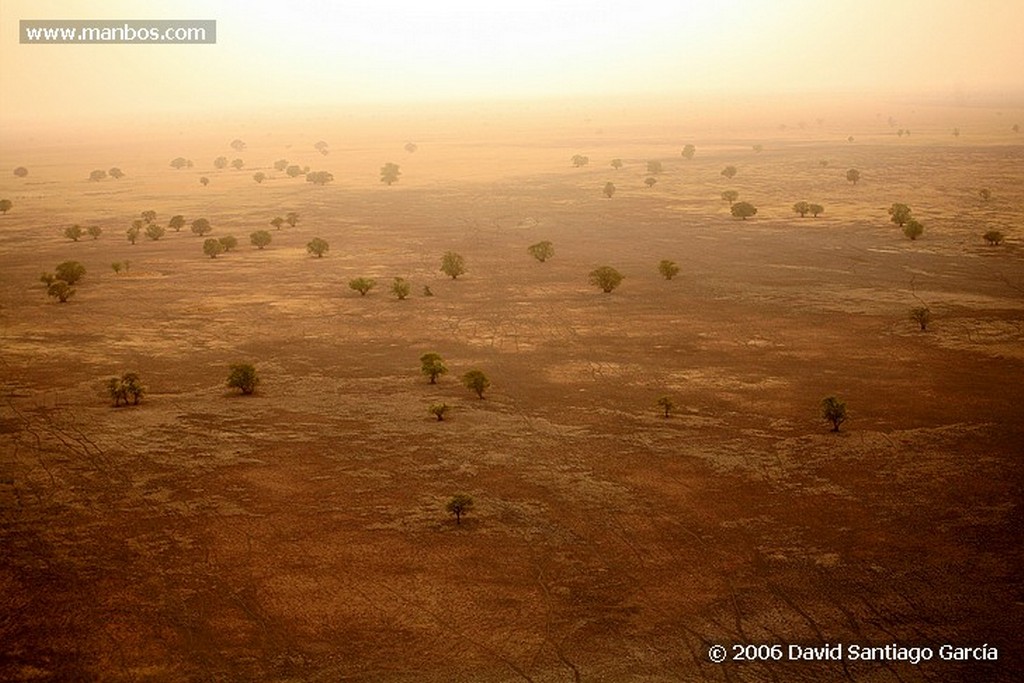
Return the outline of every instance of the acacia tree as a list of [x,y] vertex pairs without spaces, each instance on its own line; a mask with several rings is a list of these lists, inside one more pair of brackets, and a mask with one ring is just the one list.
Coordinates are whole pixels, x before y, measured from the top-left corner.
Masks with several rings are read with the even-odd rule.
[[20,166],[14,169],[13,174],[17,177],[22,178],[27,177],[28,173],[28,169],[22,166]]
[[176,170],[181,170],[182,168],[191,167],[193,162],[183,157],[177,157],[170,162],[170,166]]
[[209,178],[204,176],[199,179],[200,184],[204,187],[208,186],[210,182]]
[[1004,239],[1004,234],[997,230],[990,230],[983,234],[983,238],[990,246],[998,246]]
[[129,400],[131,400],[133,405],[138,405],[145,392],[145,388],[142,383],[139,374],[134,372],[127,372],[118,377],[112,377],[107,382],[108,393],[114,401],[115,408],[123,401],[125,406],[129,405]]
[[47,294],[52,297],[57,298],[59,303],[65,303],[75,292],[71,285],[63,280],[58,279],[51,282],[47,288]]
[[219,241],[224,248],[224,252],[228,252],[237,247],[238,242],[237,238],[232,235],[227,235],[219,238]]
[[988,201],[991,197],[991,191],[987,188],[981,188],[979,191],[979,197],[984,201]]
[[321,155],[326,156],[329,152],[329,146],[327,142],[320,140],[314,144],[314,149],[316,149]]
[[840,425],[847,420],[845,403],[834,396],[829,396],[821,401],[822,417],[833,425],[832,432],[840,432]]
[[321,238],[315,236],[307,245],[307,250],[311,255],[315,255],[317,258],[321,258],[329,249],[329,244]]
[[659,264],[658,269],[660,274],[667,280],[671,280],[680,272],[680,268],[674,261],[668,260],[662,260]]
[[853,184],[856,185],[859,181],[861,177],[859,170],[855,169],[849,169],[846,174],[846,179]]
[[172,228],[176,232],[180,232],[181,229],[186,223],[185,217],[182,215],[175,215],[171,217],[168,223],[168,227]]
[[232,364],[229,369],[229,375],[226,383],[229,388],[238,388],[243,395],[252,395],[260,382],[260,378],[255,367],[251,364],[245,363],[239,363],[237,364]]
[[273,166],[275,170],[280,172],[285,170],[289,164],[288,160],[281,159],[274,162]]
[[649,188],[653,187],[657,182],[656,178],[652,176],[648,176],[650,177],[645,178],[644,182],[647,186]]
[[616,190],[615,185],[611,182],[606,182],[605,187],[604,185],[603,192],[607,198],[611,198]]
[[374,279],[360,277],[349,281],[348,285],[353,290],[359,292],[361,296],[365,296],[377,283]]
[[334,181],[334,177],[333,174],[327,171],[307,172],[306,178],[307,182],[322,186]]
[[589,275],[589,282],[598,287],[605,293],[610,293],[620,285],[624,277],[621,273],[612,267],[608,266],[602,266],[592,271]]
[[431,404],[428,409],[428,412],[436,417],[437,421],[443,421],[446,414],[450,411],[450,407],[445,403]]
[[461,516],[468,513],[474,506],[473,498],[466,494],[460,493],[453,496],[446,505],[446,510],[451,514],[456,516],[457,525],[461,524]]
[[799,201],[793,205],[793,212],[798,213],[801,217],[805,217],[808,212],[810,212],[810,204],[805,201]]
[[227,168],[229,162],[226,156],[219,156],[214,160],[213,164],[216,169],[221,170]]
[[736,166],[728,165],[721,171],[721,175],[731,180],[736,175],[737,171]]
[[6,214],[13,206],[13,202],[8,199],[2,199],[0,202],[0,214]]
[[465,373],[462,378],[465,386],[476,393],[480,399],[484,398],[483,393],[490,385],[490,379],[480,370],[474,369]]
[[661,174],[663,171],[663,166],[661,161],[655,160],[649,160],[647,163],[647,173],[653,175]]
[[725,201],[729,202],[730,206],[738,200],[739,194],[736,190],[726,190],[721,193],[721,198]]
[[151,224],[155,221],[157,216],[157,212],[153,210],[147,210],[140,213],[141,217],[146,224]]
[[299,214],[293,211],[286,214],[285,220],[289,225],[291,227],[295,227],[299,219]]
[[231,148],[238,152],[242,152],[246,147],[246,143],[241,140],[236,138],[230,144]]
[[251,243],[259,249],[261,250],[271,243],[271,234],[267,231],[261,230],[251,233],[250,238]]
[[212,259],[216,258],[217,256],[225,251],[224,246],[221,241],[215,238],[207,238],[204,242],[202,251]]
[[253,179],[260,185],[266,178],[266,174],[262,171],[258,171],[253,175]]
[[553,244],[549,241],[545,240],[529,246],[527,249],[530,254],[537,260],[542,263],[554,256]]
[[921,331],[926,331],[928,325],[931,319],[930,310],[926,307],[916,307],[910,310],[910,319],[918,324]]
[[615,169],[618,170],[623,167],[623,163],[620,158],[616,158],[611,161],[610,165]]
[[738,202],[731,207],[731,212],[734,217],[739,217],[743,220],[745,220],[749,217],[756,215],[758,209],[748,202]]
[[671,410],[676,406],[669,396],[661,396],[657,401],[657,405],[662,408],[663,412],[663,417],[667,419],[670,415]]
[[403,148],[406,152],[411,154],[416,152],[418,148],[416,144],[410,141],[405,144]]
[[466,272],[465,261],[461,255],[452,251],[447,251],[442,257],[441,266],[440,270],[450,277],[454,280]]
[[96,182],[103,180],[107,177],[107,172],[104,170],[95,170],[90,173],[89,181]]
[[441,356],[433,351],[422,355],[420,359],[421,363],[421,370],[422,374],[429,376],[431,384],[436,384],[437,377],[448,372],[447,368]]
[[270,224],[278,230],[280,230],[285,221],[282,217],[278,216],[270,221]]
[[579,168],[585,166],[589,163],[589,157],[581,154],[576,154],[570,159],[574,167]]
[[380,181],[389,186],[395,182],[397,182],[401,174],[399,165],[389,162],[380,168]]
[[812,215],[812,217],[816,217],[820,214],[824,212],[824,207],[819,204],[811,203],[809,206],[809,210]]
[[102,228],[97,225],[92,225],[87,227],[87,232],[95,241],[102,233]]
[[893,203],[888,210],[891,221],[900,227],[903,227],[912,217],[912,213],[910,208],[908,205],[900,203]]
[[84,233],[84,231],[80,225],[76,224],[65,228],[63,235],[75,242],[79,240]]
[[206,218],[199,218],[191,221],[191,231],[198,236],[202,237],[212,231],[212,226]]
[[391,292],[395,295],[398,300],[403,300],[411,293],[411,285],[405,278],[399,277],[395,277],[391,286]]
[[241,158],[237,158],[231,161],[231,166],[237,170],[241,170],[244,166],[244,162]]
[[903,227],[903,231],[906,237],[913,241],[914,241],[923,234],[924,229],[923,224],[911,217]]
[[56,274],[56,279],[62,280],[71,285],[75,284],[84,277],[86,270],[80,262],[76,261],[64,261],[56,266],[55,270]]
[[126,231],[127,239],[133,246],[139,237],[143,229],[143,222],[139,219],[135,219],[130,227]]
[[695,154],[695,146],[692,144],[686,144],[683,149],[681,153],[681,157],[688,159],[693,159]]
[[165,235],[166,229],[162,226],[155,223],[151,223],[145,227],[145,233],[150,240],[157,241]]

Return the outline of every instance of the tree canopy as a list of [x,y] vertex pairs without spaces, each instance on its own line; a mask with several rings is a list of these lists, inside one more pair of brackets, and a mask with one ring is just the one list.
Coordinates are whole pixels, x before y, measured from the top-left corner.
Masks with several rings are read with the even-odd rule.
[[589,277],[590,283],[600,288],[604,293],[610,293],[620,285],[624,277],[621,273],[611,266],[602,266],[590,272]]

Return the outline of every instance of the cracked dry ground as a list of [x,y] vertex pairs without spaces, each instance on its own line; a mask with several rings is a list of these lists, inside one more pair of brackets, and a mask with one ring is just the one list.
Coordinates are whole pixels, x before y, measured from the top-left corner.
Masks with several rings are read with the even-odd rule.
[[[792,219],[742,223],[684,215],[639,194],[601,203],[565,181],[548,178],[517,190],[485,187],[444,194],[397,187],[384,204],[375,192],[332,190],[267,252],[243,251],[211,262],[185,234],[136,248],[129,275],[104,273],[104,243],[74,245],[90,273],[74,302],[60,308],[31,285],[42,267],[71,253],[61,240],[44,240],[35,252],[5,250],[0,481],[0,678],[15,680],[532,681],[885,681],[1020,680],[1022,401],[1020,252],[914,248],[867,221],[823,223],[812,233]],[[996,645],[1000,661],[964,664],[711,664],[709,645],[740,643]],[[114,410],[104,402],[101,380],[124,369],[138,369],[151,391],[141,406]],[[363,298],[345,288],[349,277],[401,275],[436,292],[397,302],[379,288]],[[222,387],[229,362],[255,361],[264,381],[254,397],[234,397]],[[818,400],[838,392],[850,405],[850,421],[835,435],[816,417]],[[623,287],[607,296],[587,287],[585,273],[607,261],[627,273]],[[941,302],[931,332],[919,333],[905,315],[915,296]],[[455,283],[435,272],[441,250],[463,252],[471,271]],[[452,371],[432,387],[418,372],[418,356],[441,352]],[[472,493],[477,506],[457,527],[443,509],[455,491]],[[476,366],[494,382],[483,401],[461,387],[457,377]],[[555,242],[557,257],[543,265],[530,261],[524,246],[541,239]],[[328,258],[307,259],[301,246],[318,233],[333,243]],[[658,278],[657,259],[674,258],[684,270],[672,283]],[[442,399],[454,407],[447,422],[434,422],[425,407]],[[667,393],[677,404],[672,418],[660,418],[654,401]],[[266,211],[249,207],[235,219],[256,224]]]

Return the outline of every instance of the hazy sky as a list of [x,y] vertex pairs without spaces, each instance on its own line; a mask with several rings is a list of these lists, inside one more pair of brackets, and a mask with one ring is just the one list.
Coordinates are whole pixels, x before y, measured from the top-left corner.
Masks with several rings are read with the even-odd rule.
[[[111,116],[199,108],[208,110],[290,103],[330,103],[594,94],[672,94],[708,90],[744,92],[770,90],[893,90],[909,86],[941,93],[996,91],[1020,94],[1024,91],[1024,0],[472,0],[273,0],[176,0],[172,2],[137,0],[0,0],[0,120]],[[217,19],[217,45],[19,45],[19,19],[90,19]]]

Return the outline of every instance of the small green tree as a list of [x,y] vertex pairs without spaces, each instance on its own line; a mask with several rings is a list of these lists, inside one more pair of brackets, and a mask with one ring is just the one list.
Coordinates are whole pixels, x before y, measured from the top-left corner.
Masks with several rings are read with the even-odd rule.
[[334,181],[334,177],[332,173],[325,171],[318,171],[305,174],[307,182],[322,186]]
[[411,285],[405,278],[399,277],[395,277],[391,286],[391,292],[400,300],[407,298],[411,291]]
[[670,417],[670,413],[676,406],[669,396],[662,396],[657,400],[657,404],[663,411],[663,415],[666,419]]
[[620,158],[616,158],[611,161],[610,166],[619,171],[623,166],[623,162]]
[[834,396],[829,396],[822,400],[821,405],[823,418],[833,425],[832,432],[839,432],[841,424],[846,421],[847,417],[846,404]]
[[443,421],[446,414],[450,411],[450,407],[445,403],[431,404],[428,409],[428,412],[436,417],[437,421]]
[[416,152],[419,146],[410,141],[405,144],[403,148],[406,152],[411,154]]
[[436,379],[441,375],[447,373],[447,368],[441,356],[433,352],[422,354],[420,359],[421,363],[421,370],[422,374],[429,376],[431,384],[436,384]]
[[611,182],[606,182],[605,187],[604,185],[603,192],[607,198],[611,198],[614,194],[616,190],[615,185]]
[[209,185],[210,181],[208,177],[202,176],[204,177],[200,177],[199,181],[202,186],[205,187]]
[[273,166],[276,171],[280,172],[285,171],[289,164],[288,160],[281,159],[274,162]]
[[219,255],[224,252],[224,247],[220,240],[213,238],[208,238],[204,241],[203,248],[203,252],[212,259],[216,258]]
[[576,154],[570,159],[574,167],[579,168],[585,166],[589,163],[589,157],[580,154]]
[[384,183],[388,186],[398,181],[401,174],[399,165],[389,162],[380,168],[380,181]]
[[321,238],[317,237],[311,240],[307,245],[307,251],[318,258],[321,258],[329,249],[329,244]]
[[271,243],[272,236],[268,231],[262,230],[251,233],[250,238],[251,243],[259,249],[261,250]]
[[65,303],[75,292],[71,285],[63,280],[58,279],[51,282],[47,288],[47,294],[52,297],[57,298],[59,303]]
[[738,202],[731,207],[731,212],[734,217],[739,217],[743,220],[745,220],[749,217],[756,215],[758,209],[748,202]]
[[226,156],[219,156],[214,160],[213,164],[216,169],[221,170],[227,168],[229,162]]
[[107,177],[107,172],[104,170],[95,170],[90,173],[89,181],[96,182],[101,181]]
[[930,310],[926,307],[916,307],[910,310],[910,319],[919,325],[921,331],[926,331],[928,325],[931,319]]
[[240,139],[235,138],[230,144],[231,148],[237,152],[243,151],[246,147],[246,143]]
[[653,177],[654,176],[650,176],[644,179],[645,184],[648,188],[652,188],[657,182],[657,178]]
[[191,163],[189,160],[182,157],[177,157],[170,162],[170,166],[176,170],[180,170],[183,168],[189,167]]
[[87,232],[95,241],[102,233],[102,228],[97,225],[92,225],[87,227]]
[[728,165],[721,171],[721,175],[731,180],[737,174],[737,170],[735,166]]
[[680,268],[674,261],[668,260],[661,260],[658,266],[659,273],[667,280],[671,280],[680,272]]
[[0,202],[0,214],[6,214],[13,206],[13,202],[8,199],[2,199]]
[[204,218],[199,218],[192,221],[190,227],[193,233],[201,237],[211,232],[213,228],[208,219]]
[[553,257],[554,253],[553,244],[549,241],[545,240],[529,246],[527,249],[530,254],[537,260],[542,263]]
[[122,268],[122,263],[120,262],[114,262],[111,264],[112,270],[116,273],[114,274],[118,274],[121,272]]
[[983,188],[979,190],[979,197],[984,201],[988,201],[991,197],[991,191],[987,188]]
[[451,251],[447,251],[442,257],[440,270],[450,277],[454,280],[466,272],[465,259],[458,253]]
[[252,395],[260,382],[260,378],[255,367],[252,364],[244,363],[230,365],[227,383],[228,388],[238,388],[243,395]]
[[134,372],[126,372],[120,377],[113,377],[108,380],[106,385],[109,394],[114,401],[115,407],[119,406],[122,400],[127,407],[130,399],[133,405],[138,405],[145,392],[145,388],[142,384],[140,376]]
[[846,174],[846,179],[853,184],[856,185],[859,181],[861,177],[861,173],[856,169],[849,169]]
[[590,272],[589,277],[590,283],[600,288],[604,293],[610,293],[619,286],[624,278],[624,276],[611,266],[602,266]]
[[328,144],[326,141],[320,140],[314,144],[314,149],[316,149],[321,155],[325,156],[329,153]]
[[900,227],[903,227],[912,217],[912,213],[910,208],[908,205],[900,203],[893,203],[888,210],[891,221]]
[[176,232],[180,232],[181,229],[186,223],[185,217],[182,215],[175,215],[171,217],[167,225]]
[[119,167],[113,167],[108,170],[109,175],[116,180],[123,178],[125,174]]
[[460,493],[453,496],[446,505],[446,510],[451,514],[455,515],[458,526],[461,524],[461,516],[468,513],[474,506],[474,501],[472,497],[466,494]]
[[466,387],[476,393],[480,399],[484,398],[483,393],[490,385],[490,380],[481,370],[475,369],[467,372],[463,375],[463,382]]
[[148,224],[145,229],[145,233],[150,240],[157,241],[165,235],[166,229],[161,225],[154,223]]
[[736,190],[726,190],[721,193],[721,198],[725,201],[729,202],[730,206],[738,200],[739,194]]
[[244,166],[244,162],[241,158],[237,158],[231,161],[231,166],[237,170],[241,170]]
[[661,161],[655,160],[649,160],[647,163],[647,173],[651,175],[657,175],[663,173],[663,166]]
[[810,212],[810,204],[805,201],[799,201],[793,205],[793,212],[798,213],[801,217],[805,217],[808,212]]
[[254,181],[260,184],[266,179],[266,175],[263,171],[259,171],[254,173],[253,177]]
[[238,243],[237,238],[231,235],[227,235],[219,238],[219,240],[223,247],[225,252],[229,252],[237,247]]
[[305,168],[298,165],[289,165],[286,169],[286,174],[290,177],[294,178],[304,174],[304,173],[308,172]]
[[133,246],[138,239],[143,229],[143,222],[139,219],[135,219],[126,231],[127,239]]
[[924,228],[922,224],[918,221],[916,219],[910,218],[903,227],[903,231],[906,237],[913,241],[915,240],[923,234]]
[[285,220],[289,225],[291,227],[295,227],[298,222],[300,217],[297,212],[292,211],[286,213]]
[[686,144],[681,152],[681,156],[686,159],[693,159],[695,154],[695,146],[692,144]]
[[278,230],[280,230],[285,221],[282,217],[278,216],[270,221],[270,224]]
[[147,210],[140,213],[141,217],[146,225],[151,224],[156,221],[157,216],[157,212],[153,210]]
[[990,230],[983,234],[983,238],[990,246],[998,246],[1004,239],[1004,234],[997,230]]
[[76,242],[79,240],[84,233],[84,231],[80,225],[76,224],[65,228],[64,232],[64,236],[73,241]]
[[28,169],[22,166],[20,166],[14,169],[13,174],[17,177],[22,178],[27,177],[28,173]]
[[376,280],[360,277],[349,281],[349,287],[353,290],[359,292],[361,296],[365,296],[376,284]]
[[824,212],[824,207],[818,204],[811,203],[809,206],[809,210],[812,215],[812,217],[816,217],[820,214]]
[[74,285],[82,279],[86,272],[85,268],[80,262],[74,261],[64,261],[56,266],[55,270],[57,279],[65,281],[70,285]]

